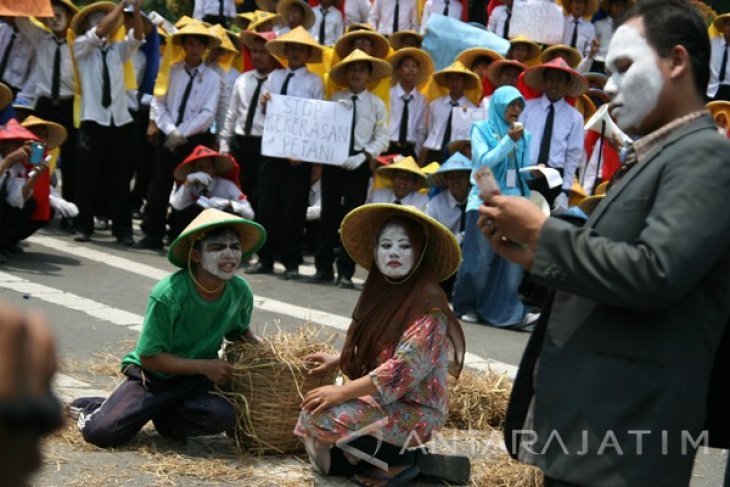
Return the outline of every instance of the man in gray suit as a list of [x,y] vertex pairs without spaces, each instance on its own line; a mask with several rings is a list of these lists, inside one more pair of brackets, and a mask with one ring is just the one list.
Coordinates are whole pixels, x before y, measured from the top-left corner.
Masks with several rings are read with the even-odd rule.
[[621,179],[615,182],[583,228],[541,214],[527,199],[497,196],[479,209],[481,230],[499,254],[524,266],[537,282],[556,291],[522,358],[509,407],[505,439],[511,455],[544,470],[547,486],[688,486],[697,445],[709,441],[703,428],[707,395],[714,358],[730,314],[730,142],[717,134],[712,118],[703,110],[710,49],[704,21],[684,0],[645,0],[629,11],[610,44],[606,63],[612,74],[605,89],[613,96],[611,115],[626,132],[642,137],[632,145]]

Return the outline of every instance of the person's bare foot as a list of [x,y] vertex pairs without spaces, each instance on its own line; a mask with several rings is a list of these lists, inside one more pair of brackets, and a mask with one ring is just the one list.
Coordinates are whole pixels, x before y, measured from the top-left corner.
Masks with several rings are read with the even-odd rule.
[[[372,487],[383,487],[391,480],[412,466],[405,465],[407,466],[391,467],[385,473],[381,470],[372,470],[365,474],[354,475],[354,479],[363,486]],[[377,476],[373,474],[377,471]]]

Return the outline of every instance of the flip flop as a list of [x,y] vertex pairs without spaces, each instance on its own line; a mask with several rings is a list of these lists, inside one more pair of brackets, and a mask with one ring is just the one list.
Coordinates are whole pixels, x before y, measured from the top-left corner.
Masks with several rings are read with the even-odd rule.
[[[419,475],[420,471],[418,466],[414,464],[403,471],[394,477],[389,477],[384,473],[373,471],[367,473],[363,475],[375,480],[383,480],[388,482],[382,487],[395,487],[403,484],[415,478]],[[357,485],[363,487],[367,487],[367,486],[353,477],[350,480]]]
[[425,453],[419,449],[416,452],[416,464],[419,468],[421,477],[425,477],[429,479],[443,481],[452,484],[460,485],[469,483],[471,467],[469,458],[465,456],[435,454],[431,453]]

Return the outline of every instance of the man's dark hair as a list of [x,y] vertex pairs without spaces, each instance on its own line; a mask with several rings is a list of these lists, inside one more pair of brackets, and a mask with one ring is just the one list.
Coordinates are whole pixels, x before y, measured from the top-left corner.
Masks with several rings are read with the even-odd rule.
[[688,52],[690,57],[695,87],[698,94],[704,98],[709,80],[709,69],[711,50],[706,24],[696,9],[686,0],[645,0],[639,2],[625,13],[619,25],[632,18],[642,17],[648,42],[655,48],[660,56],[665,57],[669,55],[673,47],[680,45],[684,46]]

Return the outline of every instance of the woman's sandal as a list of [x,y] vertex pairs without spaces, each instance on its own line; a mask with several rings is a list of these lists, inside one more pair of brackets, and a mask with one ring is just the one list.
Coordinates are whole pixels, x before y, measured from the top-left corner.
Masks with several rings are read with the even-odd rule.
[[460,485],[469,483],[471,470],[471,466],[469,458],[465,456],[434,454],[420,449],[416,450],[416,465],[419,469],[421,477],[447,482],[447,483]]
[[[370,471],[362,475],[375,480],[382,480],[387,482],[382,487],[395,487],[403,484],[415,478],[419,475],[420,471],[418,466],[414,464],[393,477],[389,477],[385,473],[377,471]],[[366,487],[366,484],[364,484],[353,477],[351,481],[360,486]]]

